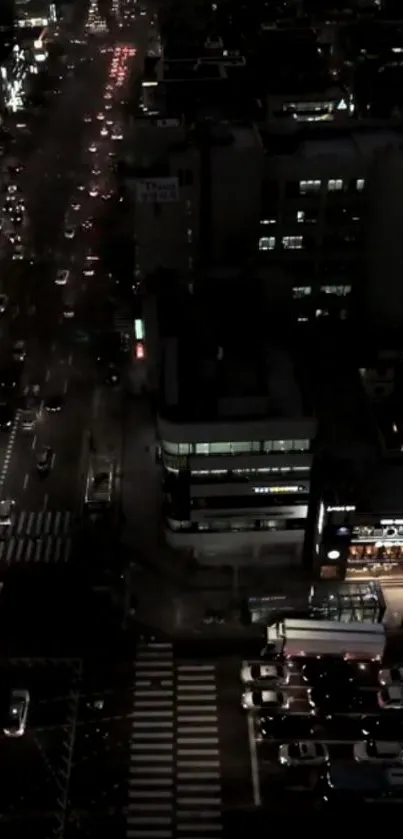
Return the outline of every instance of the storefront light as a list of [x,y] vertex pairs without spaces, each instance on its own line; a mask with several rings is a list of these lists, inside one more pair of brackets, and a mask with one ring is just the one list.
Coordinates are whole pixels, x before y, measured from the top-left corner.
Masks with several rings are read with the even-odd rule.
[[332,550],[327,553],[327,558],[330,560],[335,561],[340,558],[341,553],[337,550]]

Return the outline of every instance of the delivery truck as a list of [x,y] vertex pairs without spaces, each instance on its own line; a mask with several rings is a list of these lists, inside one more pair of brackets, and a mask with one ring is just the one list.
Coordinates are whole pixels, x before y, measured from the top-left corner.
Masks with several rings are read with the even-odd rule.
[[383,625],[364,622],[351,622],[329,621],[302,619],[285,619],[267,627],[267,653],[286,658],[306,656],[314,657],[329,656],[336,656],[348,659],[359,659],[381,661],[383,656],[386,643],[385,629]]

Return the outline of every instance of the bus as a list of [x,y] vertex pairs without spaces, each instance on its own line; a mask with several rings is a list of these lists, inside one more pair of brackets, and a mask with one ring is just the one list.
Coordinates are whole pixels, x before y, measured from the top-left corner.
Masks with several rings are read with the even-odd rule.
[[351,622],[299,619],[285,619],[267,628],[267,642],[268,650],[272,650],[274,654],[287,657],[311,656],[318,657],[330,655],[342,657],[346,659],[365,659],[378,661],[382,659],[386,643],[386,633],[383,625],[366,622]]
[[89,513],[101,513],[106,511],[112,507],[115,475],[114,460],[108,455],[95,454],[91,456],[87,476],[85,492],[84,506]]

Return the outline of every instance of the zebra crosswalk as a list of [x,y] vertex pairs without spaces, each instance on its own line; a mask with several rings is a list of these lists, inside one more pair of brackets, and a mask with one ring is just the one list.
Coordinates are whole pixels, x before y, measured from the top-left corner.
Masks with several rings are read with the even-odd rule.
[[206,836],[216,839],[222,835],[222,811],[221,780],[215,664],[179,663],[174,662],[172,643],[150,643],[139,645],[135,662],[135,682],[133,702],[127,820],[127,839],[202,839]]
[[71,550],[72,516],[70,511],[20,511],[0,535],[0,563],[9,565],[17,563],[66,563],[69,559]]
[[71,532],[72,524],[72,515],[70,511],[43,511],[30,512],[26,511],[21,511],[12,519],[11,523],[7,529],[7,536],[23,537],[21,536],[33,537],[43,535],[65,536]]

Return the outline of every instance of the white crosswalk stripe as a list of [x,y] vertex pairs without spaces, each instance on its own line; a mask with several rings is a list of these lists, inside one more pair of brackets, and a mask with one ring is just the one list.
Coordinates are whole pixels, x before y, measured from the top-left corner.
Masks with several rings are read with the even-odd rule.
[[72,516],[70,511],[21,511],[15,517],[12,523],[2,535],[0,542],[0,563],[6,564],[43,563],[47,564],[62,563],[67,563],[70,557],[72,542],[71,534],[72,524]]
[[73,526],[72,513],[69,511],[27,511],[23,510],[16,514],[10,526],[7,530],[7,536],[21,537],[26,535],[31,537],[41,535],[49,535],[60,536],[69,535]]
[[222,835],[222,807],[220,757],[215,665],[175,663],[171,643],[152,643],[139,645],[134,665],[134,685],[128,798],[127,839],[199,839],[203,836],[219,839]]

